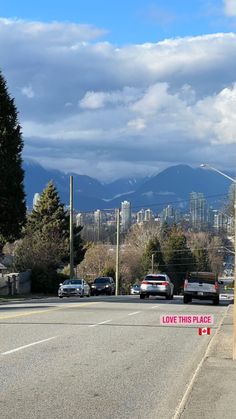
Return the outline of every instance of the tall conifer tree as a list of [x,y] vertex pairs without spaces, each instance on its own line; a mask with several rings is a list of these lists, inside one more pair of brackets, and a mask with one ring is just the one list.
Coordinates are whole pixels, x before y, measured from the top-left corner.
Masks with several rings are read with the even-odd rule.
[[23,144],[21,128],[18,122],[17,110],[13,100],[9,95],[7,88],[6,81],[0,72],[0,251],[6,241],[13,241],[19,237],[21,232],[22,227],[25,223],[26,209],[24,189],[24,172],[22,168],[22,155]]

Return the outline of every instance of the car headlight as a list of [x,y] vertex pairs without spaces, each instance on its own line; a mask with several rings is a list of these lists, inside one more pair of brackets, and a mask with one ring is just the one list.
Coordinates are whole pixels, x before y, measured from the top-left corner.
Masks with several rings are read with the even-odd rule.
[[95,285],[91,285],[92,288],[95,288]]
[[80,291],[81,289],[80,288],[76,288],[76,291]]
[[105,285],[106,288],[110,287],[108,286],[110,285]]

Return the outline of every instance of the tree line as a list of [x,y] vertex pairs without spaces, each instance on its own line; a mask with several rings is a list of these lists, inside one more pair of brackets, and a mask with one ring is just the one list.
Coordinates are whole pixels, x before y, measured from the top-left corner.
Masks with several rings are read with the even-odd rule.
[[[132,284],[141,280],[147,273],[167,273],[172,280],[175,286],[175,292],[180,292],[187,272],[194,271],[211,271],[221,273],[224,255],[220,250],[224,243],[224,239],[211,233],[201,232],[196,233],[190,232],[185,232],[177,225],[170,227],[165,223],[161,226],[154,222],[150,222],[142,225],[134,225],[127,234],[120,248],[120,286],[127,292]],[[115,272],[115,247],[109,244],[98,243],[98,244],[91,243],[88,247],[84,258],[78,267],[78,274],[90,280],[94,277],[101,275],[107,275],[114,276]]]

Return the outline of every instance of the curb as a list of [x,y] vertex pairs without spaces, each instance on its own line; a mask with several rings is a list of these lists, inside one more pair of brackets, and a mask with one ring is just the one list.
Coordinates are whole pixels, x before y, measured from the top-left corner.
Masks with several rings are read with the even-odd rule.
[[172,418],[173,419],[180,419],[188,401],[194,384],[196,380],[197,379],[203,364],[208,356],[209,353],[211,349],[219,332],[231,306],[230,304],[229,304],[218,326],[214,335],[208,344],[204,355],[197,367],[192,377],[187,385],[186,389],[182,398],[179,404],[176,409],[175,413]]
[[30,296],[28,297],[23,297],[19,298],[19,297],[8,299],[9,298],[0,297],[0,304],[6,304],[20,302],[27,300],[40,299],[47,298],[49,297],[43,296]]

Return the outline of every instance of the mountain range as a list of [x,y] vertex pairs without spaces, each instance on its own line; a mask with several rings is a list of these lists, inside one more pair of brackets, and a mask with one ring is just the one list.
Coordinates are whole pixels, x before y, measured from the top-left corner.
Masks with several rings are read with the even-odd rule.
[[29,161],[25,161],[23,165],[25,172],[25,190],[28,209],[32,209],[33,197],[36,192],[41,193],[51,179],[57,187],[61,200],[65,205],[69,205],[69,181],[70,175],[73,175],[74,183],[74,206],[76,210],[89,212],[98,209],[107,209],[120,207],[121,201],[127,200],[131,202],[132,208],[135,212],[142,208],[149,208],[159,212],[169,204],[186,211],[189,207],[190,192],[200,192],[204,194],[208,201],[214,208],[218,208],[226,200],[231,181],[215,172],[198,168],[193,168],[187,165],[178,165],[169,167],[158,174],[150,177],[130,178],[121,178],[109,183],[103,183],[95,179],[85,175],[80,175],[73,173],[66,173],[56,170],[46,169],[37,163]]

